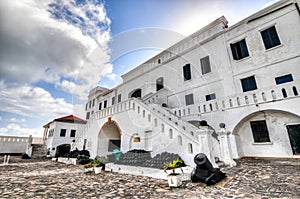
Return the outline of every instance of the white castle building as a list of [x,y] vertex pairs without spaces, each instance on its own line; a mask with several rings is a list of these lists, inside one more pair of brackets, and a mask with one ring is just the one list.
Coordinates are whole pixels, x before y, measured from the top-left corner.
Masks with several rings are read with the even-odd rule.
[[216,157],[230,165],[235,165],[233,158],[250,157],[279,157],[292,158],[300,155],[300,11],[298,1],[282,0],[252,15],[228,28],[226,17],[220,17],[195,33],[179,42],[122,76],[123,80],[122,84],[112,89],[97,87],[90,91],[86,108],[86,115],[87,123],[84,130],[77,137],[75,146],[80,149],[85,148],[90,151],[91,156],[103,156],[111,154],[114,149],[118,149],[124,152],[134,149],[143,149],[151,152],[153,156],[165,151],[179,154],[187,164],[194,165],[193,159],[196,154],[202,152],[207,154],[213,165]]

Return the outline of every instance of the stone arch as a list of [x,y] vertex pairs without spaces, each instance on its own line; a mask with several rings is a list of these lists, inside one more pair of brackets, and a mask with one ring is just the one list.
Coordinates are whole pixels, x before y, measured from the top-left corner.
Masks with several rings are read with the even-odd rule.
[[129,98],[141,98],[142,94],[142,89],[138,88],[134,90],[129,93]]
[[102,156],[104,156],[111,155],[113,150],[116,149],[120,149],[121,147],[121,139],[122,133],[118,123],[110,118],[108,118],[108,121],[104,123],[100,130],[98,134],[97,154],[97,155]]
[[[236,145],[236,155],[234,156],[241,157],[292,157],[293,153],[290,139],[289,134],[287,127],[291,124],[300,125],[300,116],[286,111],[270,109],[271,110],[267,110],[257,111],[244,116],[234,127],[232,133],[235,137]],[[253,122],[263,122],[266,127],[265,133],[259,132],[253,127]],[[268,135],[270,141],[266,142],[260,142],[254,138],[258,134],[263,135],[264,133]]]
[[56,148],[55,157],[66,157],[70,151],[71,149],[71,145],[69,144],[60,144],[62,145],[58,145]]

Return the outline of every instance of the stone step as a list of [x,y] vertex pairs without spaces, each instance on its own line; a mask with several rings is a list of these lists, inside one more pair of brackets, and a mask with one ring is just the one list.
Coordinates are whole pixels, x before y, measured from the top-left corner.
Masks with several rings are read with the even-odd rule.
[[32,158],[39,158],[46,157],[47,153],[47,146],[43,144],[32,144]]

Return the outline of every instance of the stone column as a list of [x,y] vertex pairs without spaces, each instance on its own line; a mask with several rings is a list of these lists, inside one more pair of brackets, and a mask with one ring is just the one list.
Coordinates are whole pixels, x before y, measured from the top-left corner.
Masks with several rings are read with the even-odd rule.
[[231,166],[229,167],[236,166],[236,162],[233,160],[232,156],[232,152],[230,143],[229,136],[231,132],[225,129],[226,128],[222,128],[217,132],[220,143],[220,149],[222,160],[225,164]]
[[29,136],[26,148],[26,152],[25,152],[30,158],[32,155],[32,148],[33,150],[32,143],[32,139],[33,141],[32,135],[29,135]]
[[215,161],[215,158],[213,154],[213,148],[212,143],[213,143],[211,139],[213,139],[212,134],[214,132],[213,130],[208,128],[208,126],[199,126],[198,134],[199,138],[199,139],[201,146],[200,145],[201,150],[200,152],[205,154],[211,163],[214,168],[218,168],[218,166]]

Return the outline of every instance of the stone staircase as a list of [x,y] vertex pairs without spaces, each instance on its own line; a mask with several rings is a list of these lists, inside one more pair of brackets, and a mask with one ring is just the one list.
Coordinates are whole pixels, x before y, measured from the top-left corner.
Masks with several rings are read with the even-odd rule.
[[45,158],[47,154],[47,146],[44,144],[32,144],[32,153],[31,158],[37,159],[38,158]]

